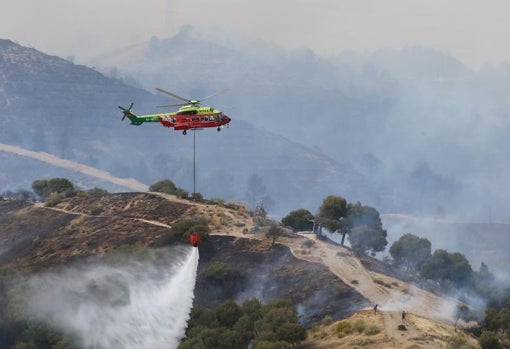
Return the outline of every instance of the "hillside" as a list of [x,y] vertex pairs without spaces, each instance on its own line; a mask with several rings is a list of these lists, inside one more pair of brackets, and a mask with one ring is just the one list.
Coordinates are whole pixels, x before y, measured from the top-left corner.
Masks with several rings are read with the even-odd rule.
[[[96,168],[121,178],[132,178],[148,186],[164,178],[172,178],[177,185],[189,191],[193,189],[193,133],[186,136],[157,124],[150,124],[137,127],[121,121],[122,115],[117,106],[127,106],[134,101],[133,111],[140,114],[157,112],[156,105],[169,104],[168,98],[128,85],[122,79],[109,77],[90,67],[78,65],[58,57],[48,55],[34,49],[21,46],[9,40],[0,40],[0,115],[0,143],[34,152],[44,152],[61,159]],[[343,191],[345,195],[353,195],[365,179],[348,164],[333,160],[318,149],[306,146],[277,134],[257,117],[244,119],[245,110],[250,110],[255,100],[244,110],[231,110],[226,105],[210,104],[224,109],[233,120],[230,126],[219,133],[212,129],[196,132],[196,146],[197,190],[209,198],[219,197],[246,201],[250,177],[259,176],[266,191],[261,196],[270,194],[274,212],[281,214],[294,208],[295,199],[315,207],[328,192]],[[29,188],[33,179],[59,176],[57,171],[50,166],[41,167],[39,162],[13,155],[2,150],[0,154],[0,191]],[[126,190],[116,185],[92,180],[90,176],[68,171],[65,176],[86,187],[100,186],[112,191]],[[158,86],[167,88],[167,83]]]
[[307,339],[303,344],[302,349],[327,349],[344,348],[348,349],[363,348],[384,349],[388,348],[403,349],[432,349],[447,348],[448,339],[455,338],[470,345],[474,348],[478,348],[477,340],[459,331],[450,324],[436,321],[430,318],[412,314],[406,316],[406,320],[402,323],[400,311],[381,311],[376,315],[370,310],[363,310],[342,321],[322,326],[310,331]]
[[[320,323],[327,316],[336,319],[349,318],[353,323],[359,319],[380,329],[380,333],[338,335],[335,325],[321,326],[310,333],[304,348],[334,348],[340,345],[347,348],[362,345],[378,348],[440,348],[448,337],[455,334],[451,324],[454,301],[442,298],[393,277],[365,268],[373,263],[359,261],[347,249],[316,239],[314,235],[285,232],[279,237],[275,246],[261,233],[256,233],[253,217],[239,206],[191,202],[168,195],[149,193],[122,193],[95,197],[81,195],[64,200],[54,207],[11,201],[0,202],[0,264],[22,272],[33,273],[58,269],[77,263],[87,263],[119,248],[156,247],[169,242],[164,238],[169,229],[179,218],[200,216],[208,219],[211,230],[209,238],[200,245],[199,276],[195,290],[195,303],[213,307],[227,298],[244,299],[255,296],[265,301],[277,298],[290,298],[296,305],[303,321],[309,325]],[[225,288],[204,283],[200,275],[212,262],[222,262],[246,276],[244,283]],[[406,333],[398,332],[399,314],[404,308],[409,314]],[[374,317],[369,310],[375,302],[380,305],[380,313]]]

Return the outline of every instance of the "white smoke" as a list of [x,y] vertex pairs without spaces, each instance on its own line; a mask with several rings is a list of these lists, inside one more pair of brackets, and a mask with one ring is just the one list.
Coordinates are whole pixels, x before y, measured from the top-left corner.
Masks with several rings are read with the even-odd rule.
[[198,261],[198,249],[194,248],[175,247],[171,249],[160,250],[156,259],[142,262],[128,259],[120,266],[95,265],[84,268],[69,268],[59,273],[52,273],[34,277],[30,283],[31,295],[27,303],[27,313],[75,336],[83,348],[105,349],[176,348],[180,340],[184,335],[192,304]]

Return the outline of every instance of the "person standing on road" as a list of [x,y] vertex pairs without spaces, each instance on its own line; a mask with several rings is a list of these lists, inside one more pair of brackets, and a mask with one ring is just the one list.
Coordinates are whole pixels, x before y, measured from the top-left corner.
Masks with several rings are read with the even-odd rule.
[[406,314],[405,310],[403,310],[402,313],[402,322],[404,323],[405,322]]

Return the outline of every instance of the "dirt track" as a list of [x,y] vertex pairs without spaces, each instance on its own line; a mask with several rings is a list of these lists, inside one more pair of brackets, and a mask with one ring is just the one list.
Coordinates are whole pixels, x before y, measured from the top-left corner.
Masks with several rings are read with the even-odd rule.
[[[447,322],[453,322],[453,316],[458,303],[453,299],[437,296],[431,293],[392,277],[367,270],[360,261],[349,249],[317,239],[315,234],[302,233],[294,238],[279,238],[278,242],[288,246],[295,257],[312,262],[321,263],[326,266],[345,283],[351,286],[374,304],[378,304],[382,311],[399,313],[403,310],[418,315],[428,317]],[[261,238],[252,234],[242,234],[238,231],[221,232],[213,232],[214,235],[228,235],[246,238]],[[307,239],[311,242],[306,243]]]
[[391,311],[400,311],[405,310],[413,313],[446,321],[451,321],[458,302],[449,298],[439,297],[431,293],[392,277],[367,270],[355,256],[348,249],[317,239],[314,234],[303,234],[301,235],[313,241],[313,246],[306,252],[310,254],[303,254],[299,246],[290,246],[295,256],[304,259],[318,260],[325,265],[336,275],[346,283],[350,285],[372,302],[379,305],[382,310]]
[[45,152],[37,152],[24,149],[23,148],[6,144],[0,143],[0,151],[12,153],[17,155],[29,157],[56,166],[70,170],[79,172],[92,177],[126,188],[130,190],[144,192],[148,190],[148,186],[133,179],[129,179],[116,177],[107,172],[76,162],[60,158]]

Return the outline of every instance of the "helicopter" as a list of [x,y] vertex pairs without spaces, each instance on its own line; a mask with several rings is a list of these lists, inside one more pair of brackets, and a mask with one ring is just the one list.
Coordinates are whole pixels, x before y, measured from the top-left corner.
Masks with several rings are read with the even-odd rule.
[[231,119],[221,111],[210,107],[204,107],[200,105],[200,102],[217,95],[224,91],[220,91],[199,100],[193,100],[185,98],[168,91],[161,88],[156,88],[156,90],[182,101],[182,103],[156,106],[161,108],[176,107],[180,107],[177,111],[173,112],[162,113],[141,115],[137,115],[132,112],[133,103],[127,108],[119,106],[123,113],[122,121],[127,117],[131,121],[131,125],[138,126],[146,122],[159,122],[165,127],[171,127],[175,130],[182,130],[182,134],[186,135],[188,130],[197,130],[216,127],[219,132],[224,125],[229,126]]

